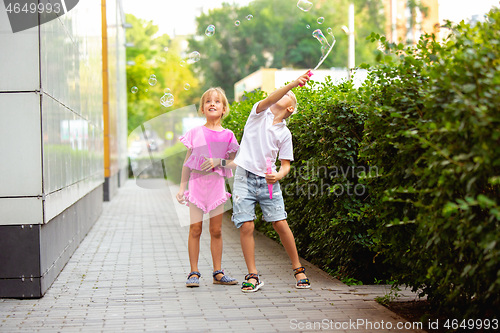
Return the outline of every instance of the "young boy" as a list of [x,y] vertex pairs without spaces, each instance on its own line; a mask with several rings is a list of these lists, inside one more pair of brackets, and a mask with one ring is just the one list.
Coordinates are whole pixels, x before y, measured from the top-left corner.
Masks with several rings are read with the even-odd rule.
[[[272,223],[291,261],[297,281],[296,288],[310,288],[310,282],[304,273],[305,269],[300,263],[293,235],[286,220],[287,214],[284,207],[283,197],[278,181],[287,175],[290,170],[290,162],[293,158],[292,136],[284,121],[295,111],[297,101],[291,89],[304,84],[309,80],[309,76],[307,72],[294,81],[270,94],[268,97],[254,105],[245,126],[240,148],[234,162],[237,165],[233,191],[233,211],[232,220],[240,230],[240,239],[243,252],[249,274],[247,274],[241,288],[243,292],[255,292],[265,284],[259,278],[255,262],[255,244],[253,235],[256,203],[260,203],[264,220]],[[278,153],[282,165],[278,173],[276,169],[275,162],[278,157]],[[272,173],[267,173],[267,158],[272,162]],[[272,184],[272,200],[268,188],[268,184]]]

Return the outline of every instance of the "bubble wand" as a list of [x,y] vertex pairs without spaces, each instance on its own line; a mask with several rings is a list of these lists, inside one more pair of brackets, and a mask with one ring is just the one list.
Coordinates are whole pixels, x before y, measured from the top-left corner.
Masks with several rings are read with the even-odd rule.
[[[333,42],[329,48],[326,54],[320,59],[319,63],[315,66],[313,70],[314,70],[318,69],[321,64],[322,64],[329,54],[333,48],[336,42],[335,36],[334,35],[330,33],[331,34],[333,38]],[[313,32],[313,36],[316,38],[323,44],[329,45],[328,41],[327,40],[324,36],[320,29],[318,29]],[[310,78],[314,74],[309,70],[307,73]],[[300,86],[304,86],[304,84],[300,84]]]
[[[269,158],[267,158],[266,162],[267,172],[265,173],[270,174],[272,173],[272,166],[271,159]],[[273,184],[268,184],[268,188],[269,194],[270,199],[272,199],[272,196]]]

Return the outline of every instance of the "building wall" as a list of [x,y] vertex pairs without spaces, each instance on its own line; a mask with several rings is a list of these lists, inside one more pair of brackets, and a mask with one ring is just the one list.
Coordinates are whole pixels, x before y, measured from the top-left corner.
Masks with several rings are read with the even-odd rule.
[[428,8],[428,12],[422,20],[421,27],[422,32],[428,33],[432,33],[436,31],[436,25],[440,23],[439,14],[439,5],[438,0],[422,0],[422,4]]
[[405,42],[409,40],[413,43],[417,42],[422,34],[435,32],[435,25],[439,23],[438,0],[421,0],[422,5],[427,8],[426,14],[417,9],[415,17],[416,24],[410,28],[411,14],[407,4],[408,0],[384,0],[384,4],[386,23],[385,33],[389,41],[394,42]]
[[274,72],[277,70],[273,68],[262,68],[257,71],[248,75],[248,76],[242,79],[234,84],[234,95],[236,101],[240,101],[242,96],[243,96],[244,92],[249,92],[253,91],[257,89],[261,89],[265,91],[274,90],[273,88],[275,84],[274,79]]
[[[94,223],[102,210],[104,174],[103,105],[102,60],[101,0],[82,1],[66,14],[42,25],[20,32],[12,33],[4,6],[0,6],[0,109],[0,157],[0,297],[41,297],[50,286]],[[116,76],[125,76],[125,64],[115,67]],[[117,122],[123,124],[127,120],[117,117]]]

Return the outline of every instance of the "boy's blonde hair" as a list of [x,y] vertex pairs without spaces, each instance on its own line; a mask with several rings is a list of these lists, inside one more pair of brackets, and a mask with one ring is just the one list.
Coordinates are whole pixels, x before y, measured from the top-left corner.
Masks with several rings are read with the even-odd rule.
[[204,114],[202,112],[203,106],[205,102],[207,96],[213,92],[217,92],[222,101],[225,111],[222,116],[221,119],[225,118],[229,113],[230,110],[229,103],[224,90],[220,87],[214,87],[210,88],[206,91],[205,92],[200,99],[200,103],[198,113],[200,115]]

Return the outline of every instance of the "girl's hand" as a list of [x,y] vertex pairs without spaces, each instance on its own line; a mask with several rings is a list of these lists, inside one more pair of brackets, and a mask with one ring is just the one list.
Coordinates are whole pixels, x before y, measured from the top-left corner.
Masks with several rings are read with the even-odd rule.
[[216,159],[203,157],[205,158],[205,161],[201,166],[202,171],[207,171],[211,170],[216,167],[220,165],[220,163],[221,159],[219,158],[214,158]]
[[281,178],[279,173],[269,173],[271,174],[266,174],[265,179],[266,177],[266,182],[269,184],[273,184],[279,181]]
[[180,204],[185,204],[187,201],[185,197],[184,198],[184,194],[185,190],[180,189],[176,196],[176,198]]

